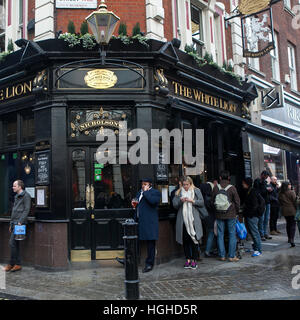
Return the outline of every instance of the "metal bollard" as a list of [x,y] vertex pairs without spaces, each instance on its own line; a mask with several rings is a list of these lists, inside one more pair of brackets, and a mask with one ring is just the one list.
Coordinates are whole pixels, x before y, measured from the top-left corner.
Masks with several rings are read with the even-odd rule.
[[138,267],[138,263],[137,240],[138,242],[137,228],[138,224],[132,219],[127,219],[123,225],[124,229],[124,233],[123,240],[124,238],[125,260],[125,293],[126,299],[131,300],[135,300],[139,299],[139,290]]

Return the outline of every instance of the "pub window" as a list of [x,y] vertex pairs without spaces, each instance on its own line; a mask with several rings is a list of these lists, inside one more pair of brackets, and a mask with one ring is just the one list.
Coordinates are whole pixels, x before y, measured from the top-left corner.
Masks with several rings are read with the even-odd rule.
[[92,176],[95,195],[95,209],[106,209],[127,208],[131,208],[131,199],[135,197],[136,191],[133,187],[132,179],[133,171],[133,166],[129,165],[109,164],[99,164],[96,159],[96,152],[94,155],[94,160]]
[[1,176],[0,183],[0,216],[10,216],[14,198],[14,194],[12,188],[13,182],[17,179],[18,175],[17,169],[18,157],[18,153],[14,152],[15,153],[6,153],[0,154],[0,178]]
[[30,115],[23,115],[22,118],[22,136],[21,134],[22,143],[27,143],[34,142],[35,138],[35,130],[34,115],[32,114],[28,114]]
[[85,188],[86,184],[85,165],[85,151],[83,150],[75,150],[72,154],[72,190],[73,204],[73,208],[85,208],[86,204],[86,199]]
[[191,5],[191,15],[192,35],[193,47],[196,49],[197,53],[201,56],[203,56],[204,52],[204,40],[203,19],[203,11],[199,8],[193,5]]
[[20,173],[19,178],[23,181],[25,186],[25,190],[29,193],[32,199],[32,203],[31,210],[28,216],[32,216],[34,214],[34,210],[35,184],[35,169],[34,162],[35,164],[34,154],[33,150],[27,150],[25,151],[21,151],[20,154]]
[[4,145],[7,146],[17,145],[17,115],[14,115],[14,116],[4,119],[3,124],[3,135]]

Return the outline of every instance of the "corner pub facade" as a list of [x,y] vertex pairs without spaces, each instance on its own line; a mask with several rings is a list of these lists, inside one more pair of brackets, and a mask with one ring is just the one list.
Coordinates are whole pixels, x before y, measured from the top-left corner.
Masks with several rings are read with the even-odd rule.
[[[97,162],[96,155],[101,142],[97,141],[97,134],[106,128],[114,129],[117,138],[121,121],[127,121],[128,133],[135,128],[142,128],[148,133],[153,129],[194,129],[204,129],[204,163],[201,175],[192,176],[196,185],[201,181],[216,178],[223,168],[231,172],[232,182],[239,187],[244,176],[252,174],[246,129],[249,124],[249,105],[257,96],[255,85],[248,83],[241,83],[236,79],[207,64],[199,68],[192,57],[178,49],[175,42],[148,41],[149,47],[137,42],[125,45],[117,39],[111,40],[107,51],[106,64],[101,64],[98,50],[85,50],[80,45],[70,49],[64,40],[52,39],[29,44],[8,56],[0,65],[0,259],[3,263],[9,260],[8,229],[13,199],[12,182],[21,178],[32,198],[32,207],[29,217],[27,239],[21,243],[22,264],[42,268],[58,270],[67,269],[71,261],[87,261],[99,259],[112,259],[123,254],[123,221],[134,216],[130,203],[140,186],[140,178],[150,177],[163,195],[159,210],[159,237],[157,248],[156,263],[160,263],[182,254],[181,247],[175,243],[175,227],[176,213],[170,205],[170,193],[177,185],[178,177],[184,174],[186,164],[172,164],[172,151],[177,146],[171,141],[171,165],[132,164],[102,164]],[[99,65],[84,64],[78,60],[99,58]],[[119,59],[123,65],[109,65],[109,59]],[[139,64],[126,69],[127,61]],[[142,244],[141,255],[145,255],[145,249]],[[193,136],[193,146],[194,152],[196,140]]]

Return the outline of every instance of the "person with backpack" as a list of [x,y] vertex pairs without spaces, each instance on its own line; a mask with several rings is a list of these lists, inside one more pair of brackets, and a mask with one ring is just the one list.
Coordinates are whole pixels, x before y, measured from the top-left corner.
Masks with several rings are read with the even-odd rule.
[[258,198],[260,196],[257,190],[253,188],[253,179],[249,177],[244,179],[242,183],[243,187],[246,191],[246,195],[244,203],[243,215],[246,221],[247,226],[253,240],[253,244],[252,246],[254,250],[252,257],[260,256],[262,254],[261,243],[261,238],[258,229],[258,223],[260,214],[259,211],[259,202]]
[[214,187],[212,195],[212,204],[216,214],[217,228],[217,240],[220,259],[222,261],[226,261],[225,254],[226,256],[224,240],[225,227],[227,226],[228,229],[229,239],[228,260],[231,262],[235,262],[240,260],[236,257],[236,245],[237,241],[236,236],[236,218],[239,212],[240,204],[240,199],[236,189],[233,185],[230,185],[230,173],[227,171],[222,171],[220,175],[220,184]]

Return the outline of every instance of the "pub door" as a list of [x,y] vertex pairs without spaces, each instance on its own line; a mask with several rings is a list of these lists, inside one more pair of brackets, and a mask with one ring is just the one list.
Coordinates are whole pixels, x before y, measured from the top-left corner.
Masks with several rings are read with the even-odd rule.
[[132,168],[130,165],[104,164],[97,163],[96,156],[97,149],[93,147],[72,147],[69,154],[71,163],[71,186],[70,190],[71,208],[70,231],[71,253],[71,261],[86,261],[98,259],[113,259],[117,256],[122,257],[124,254],[123,247],[123,228],[122,223],[127,219],[133,217],[133,211],[131,207],[131,200],[134,195],[132,176]]

